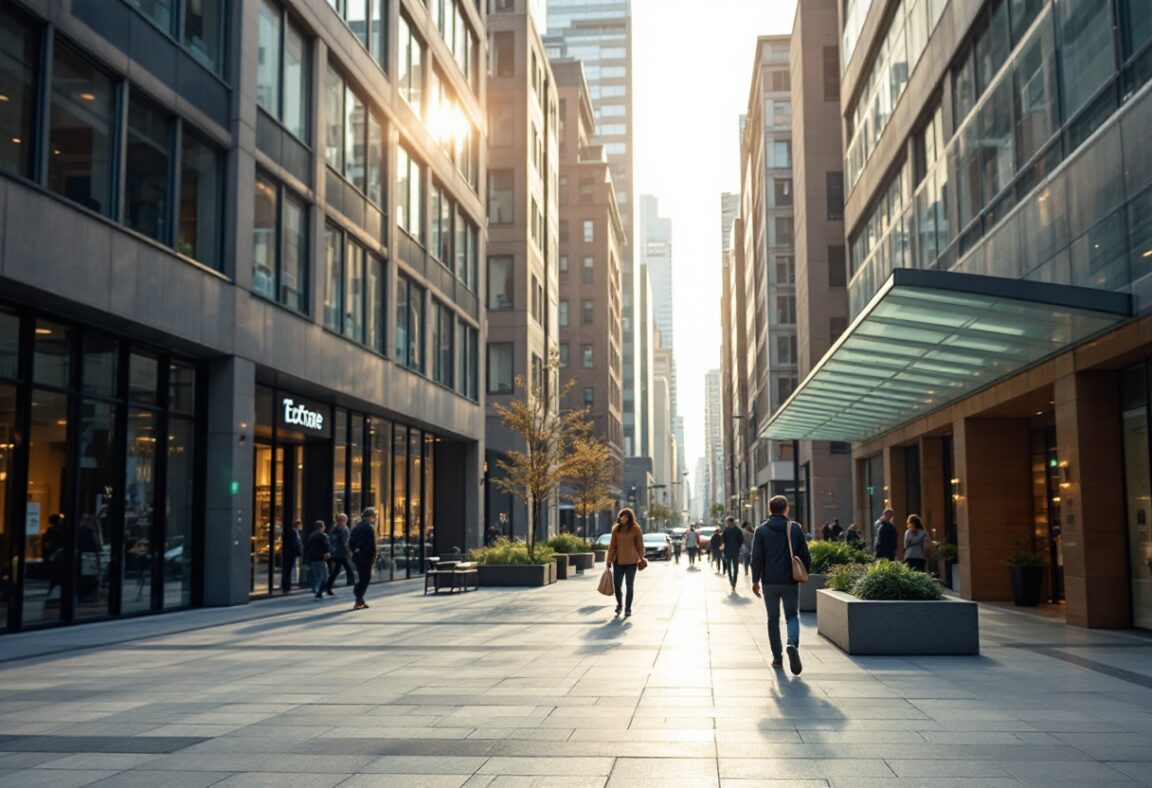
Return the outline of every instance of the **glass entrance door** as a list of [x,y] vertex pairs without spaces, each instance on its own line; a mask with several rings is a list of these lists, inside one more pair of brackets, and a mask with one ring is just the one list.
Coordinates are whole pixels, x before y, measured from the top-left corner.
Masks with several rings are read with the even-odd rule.
[[252,569],[251,591],[252,595],[266,595],[272,593],[274,578],[273,571],[278,568],[278,560],[283,523],[283,505],[282,486],[278,481],[283,478],[283,448],[257,443],[255,451],[254,475],[255,479],[254,490],[255,495],[251,553]]

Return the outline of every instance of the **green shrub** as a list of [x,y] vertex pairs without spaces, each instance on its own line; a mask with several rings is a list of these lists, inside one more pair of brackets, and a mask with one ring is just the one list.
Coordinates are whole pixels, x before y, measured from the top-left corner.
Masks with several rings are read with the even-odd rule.
[[1041,554],[1026,550],[1020,549],[1005,560],[1005,564],[1010,567],[1042,567],[1047,566],[1047,559]]
[[582,552],[590,552],[592,549],[592,543],[573,534],[563,533],[565,534],[559,534],[549,539],[546,543],[547,546],[557,553],[568,554]]
[[826,570],[826,587],[833,590],[849,593],[857,580],[862,576],[867,569],[866,565],[858,563],[850,563],[831,566]]
[[875,564],[868,566],[852,586],[850,593],[861,599],[876,600],[938,600],[943,598],[942,588],[936,579],[926,573],[917,571],[902,563],[882,560]]
[[934,556],[941,563],[955,563],[958,556],[958,551],[957,546],[949,542],[936,543]]
[[481,564],[490,565],[515,565],[544,564],[553,560],[556,552],[551,547],[536,544],[534,560],[529,560],[529,556],[526,543],[521,540],[512,541],[502,537],[490,546],[470,549],[470,555],[471,559]]
[[812,559],[811,574],[826,574],[830,567],[839,565],[868,563],[872,560],[872,556],[864,550],[854,548],[846,543],[831,541],[814,541],[809,544],[809,549]]

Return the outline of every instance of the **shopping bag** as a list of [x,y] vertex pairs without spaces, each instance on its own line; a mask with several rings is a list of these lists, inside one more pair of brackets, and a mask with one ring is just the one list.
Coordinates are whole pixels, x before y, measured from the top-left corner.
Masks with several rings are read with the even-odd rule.
[[611,570],[606,568],[602,574],[598,586],[598,592],[603,595],[608,596],[613,596],[615,592],[612,574]]

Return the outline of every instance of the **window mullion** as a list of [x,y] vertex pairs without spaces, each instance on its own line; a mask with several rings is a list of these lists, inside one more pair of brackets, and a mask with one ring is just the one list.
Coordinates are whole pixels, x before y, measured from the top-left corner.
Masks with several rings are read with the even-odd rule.
[[49,24],[44,27],[40,40],[40,55],[38,64],[40,77],[36,86],[37,94],[37,115],[38,121],[34,121],[35,142],[33,170],[30,177],[36,184],[46,187],[50,151],[48,141],[50,132],[51,94],[55,37],[55,25]]
[[182,163],[183,151],[182,141],[184,132],[183,128],[184,122],[181,116],[177,115],[173,124],[171,145],[172,155],[170,161],[169,183],[171,198],[169,202],[167,234],[166,243],[178,251],[179,242],[178,233],[181,196]]
[[116,89],[116,101],[114,118],[119,127],[114,134],[114,142],[112,154],[113,165],[112,170],[115,174],[112,184],[111,205],[115,207],[110,218],[121,224],[125,224],[125,207],[126,157],[128,126],[128,112],[131,90],[130,83],[125,79],[119,79]]

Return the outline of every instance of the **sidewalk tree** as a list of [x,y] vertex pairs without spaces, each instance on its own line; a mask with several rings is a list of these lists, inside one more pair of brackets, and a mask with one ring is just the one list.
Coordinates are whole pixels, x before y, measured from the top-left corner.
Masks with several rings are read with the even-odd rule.
[[498,488],[521,499],[526,505],[528,522],[526,544],[530,561],[534,562],[538,526],[537,507],[553,495],[561,481],[568,477],[572,446],[576,440],[587,435],[590,428],[586,408],[564,411],[558,405],[575,384],[574,379],[559,390],[543,382],[552,380],[560,366],[555,354],[539,379],[527,384],[523,377],[516,377],[516,389],[525,393],[522,398],[512,400],[507,405],[496,403],[493,408],[505,427],[520,438],[524,449],[509,451],[506,459],[497,460],[496,466],[502,473],[491,480]]
[[650,521],[664,521],[666,525],[673,518],[677,516],[677,512],[670,508],[660,503],[654,503],[649,506],[647,516]]
[[713,520],[718,521],[723,518],[726,512],[726,509],[724,505],[720,503],[713,503],[709,509],[709,515]]
[[618,463],[609,446],[600,436],[585,434],[576,437],[572,442],[570,454],[566,463],[565,488],[562,494],[572,503],[576,513],[586,525],[589,518],[615,505],[611,493],[619,471]]

